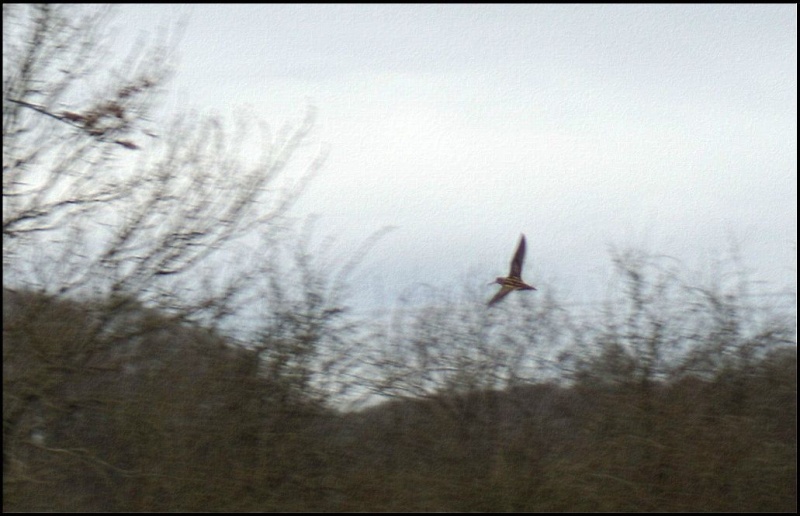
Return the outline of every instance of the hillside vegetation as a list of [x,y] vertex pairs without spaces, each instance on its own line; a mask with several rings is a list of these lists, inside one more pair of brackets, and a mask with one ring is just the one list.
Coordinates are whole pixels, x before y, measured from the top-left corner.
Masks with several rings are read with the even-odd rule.
[[[524,382],[501,389],[441,388],[425,396],[397,396],[361,410],[337,410],[310,390],[304,393],[292,375],[280,376],[254,351],[232,344],[214,332],[186,325],[135,303],[77,303],[36,293],[4,292],[4,510],[63,511],[611,511],[793,511],[796,504],[796,350],[775,325],[750,359],[730,361],[720,355],[718,367],[697,372],[679,370],[655,379],[640,375],[635,356],[601,353],[584,360],[569,382]],[[386,378],[374,377],[372,388],[387,386]]]

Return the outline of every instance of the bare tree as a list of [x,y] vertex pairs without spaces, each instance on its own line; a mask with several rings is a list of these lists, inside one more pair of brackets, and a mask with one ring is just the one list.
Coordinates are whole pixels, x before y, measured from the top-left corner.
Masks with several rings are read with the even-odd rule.
[[4,5],[3,136],[4,140],[3,213],[4,247],[14,249],[19,238],[32,233],[51,230],[105,203],[122,198],[134,185],[119,181],[109,171],[121,150],[138,148],[132,139],[145,129],[157,91],[168,77],[170,69],[167,48],[159,44],[119,68],[111,68],[106,61],[104,26],[109,22],[110,8],[85,8],[62,5]]
[[[311,259],[318,250],[303,246],[308,240],[296,239],[289,212],[325,160],[325,149],[309,144],[316,114],[311,106],[296,120],[273,131],[265,124],[242,117],[229,119],[188,112],[167,115],[157,108],[175,63],[175,32],[169,33],[154,43],[142,44],[125,61],[114,59],[107,42],[112,12],[108,6],[42,5],[4,5],[3,184],[4,294],[37,301],[44,308],[24,311],[25,317],[4,317],[4,413],[4,465],[25,463],[24,445],[35,444],[37,426],[71,426],[70,420],[100,398],[104,413],[131,407],[122,399],[85,391],[101,369],[148,388],[148,399],[160,406],[169,392],[169,378],[157,375],[161,389],[132,381],[130,375],[156,374],[166,364],[192,388],[192,376],[209,373],[204,361],[183,364],[161,346],[185,349],[183,341],[199,340],[193,332],[180,337],[175,325],[191,325],[200,335],[205,327],[219,343],[221,332],[247,326],[253,331],[236,333],[228,342],[244,354],[229,355],[248,365],[234,371],[256,405],[273,407],[278,392],[288,393],[285,403],[323,403],[345,388],[342,379],[354,364],[353,343],[344,339],[354,323],[346,319],[344,288],[353,270],[382,233],[376,233],[342,265]],[[73,445],[46,448],[51,457],[71,457],[110,474],[145,475],[149,472],[127,467],[97,449]],[[3,481],[9,483],[45,480],[26,463]],[[76,315],[76,307],[58,304],[64,298],[78,299],[88,314]],[[248,427],[259,429],[264,410],[254,410]],[[200,412],[186,409],[185,425]],[[146,411],[149,417],[169,416],[166,411]],[[210,400],[193,398],[200,406]]]
[[[165,39],[132,56],[119,67],[109,64],[104,37],[108,30],[109,8],[60,5],[4,7],[4,124],[3,227],[6,285],[38,283],[40,289],[60,293],[126,294],[151,304],[180,309],[186,316],[217,320],[234,312],[233,301],[246,287],[256,272],[242,257],[244,248],[260,253],[269,248],[279,218],[286,214],[324,160],[324,152],[311,157],[308,166],[299,170],[289,167],[313,127],[315,115],[311,108],[297,124],[284,126],[274,137],[265,125],[242,120],[228,121],[185,113],[168,120],[154,120],[156,103],[173,67],[174,44]],[[235,252],[243,266],[221,273],[212,270]],[[155,135],[156,124],[164,129]]]

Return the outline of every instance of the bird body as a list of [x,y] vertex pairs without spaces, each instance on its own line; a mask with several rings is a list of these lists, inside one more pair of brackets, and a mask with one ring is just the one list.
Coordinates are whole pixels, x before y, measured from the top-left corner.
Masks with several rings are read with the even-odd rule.
[[501,289],[497,293],[488,303],[488,307],[492,305],[504,298],[506,295],[515,290],[536,290],[536,288],[524,282],[521,277],[521,273],[526,250],[526,241],[523,233],[514,256],[511,263],[510,272],[508,277],[498,277],[492,284],[496,283],[501,285]]

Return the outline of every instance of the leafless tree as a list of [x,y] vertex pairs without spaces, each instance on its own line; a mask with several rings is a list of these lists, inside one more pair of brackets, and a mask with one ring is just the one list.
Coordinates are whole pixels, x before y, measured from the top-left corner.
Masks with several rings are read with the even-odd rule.
[[[344,388],[341,379],[353,362],[353,343],[343,339],[348,325],[344,285],[381,231],[339,264],[312,259],[318,250],[297,235],[290,211],[325,160],[325,149],[311,143],[316,111],[310,106],[297,120],[272,131],[268,125],[245,117],[214,117],[188,111],[168,113],[158,107],[176,62],[177,29],[165,31],[161,39],[143,41],[126,60],[116,59],[108,43],[112,11],[111,7],[39,4],[3,6],[3,204],[4,292],[23,304],[31,298],[41,310],[23,310],[24,317],[4,316],[4,420],[4,465],[24,462],[23,445],[34,443],[36,425],[54,428],[87,409],[93,399],[102,399],[103,410],[131,409],[120,390],[112,390],[121,398],[86,392],[87,385],[100,385],[98,368],[128,379],[171,363],[176,379],[211,374],[207,362],[194,360],[190,351],[183,365],[151,343],[187,350],[185,341],[205,342],[193,332],[208,330],[217,344],[226,330],[233,336],[226,342],[242,353],[217,355],[245,365],[234,372],[259,407],[246,424],[258,429],[258,418],[278,401],[285,404],[323,403]],[[113,474],[142,475],[141,468],[130,468],[93,448],[53,445],[46,450],[54,457],[68,456]],[[159,406],[169,394],[170,378],[158,375],[159,388],[147,386],[151,401]],[[3,482],[37,482],[43,478],[22,466]],[[209,400],[196,396],[181,402],[207,404]],[[184,424],[189,425],[198,413],[187,409]],[[175,325],[194,328],[182,337]],[[61,303],[71,299],[88,312]],[[253,330],[246,333],[231,331],[246,326]],[[220,364],[216,374],[231,372]]]
[[[174,43],[165,38],[115,67],[107,57],[108,8],[55,5],[9,6],[4,13],[4,122],[3,229],[6,284],[37,282],[40,289],[57,293],[126,294],[151,304],[179,309],[188,316],[218,319],[233,312],[233,298],[252,281],[257,253],[268,249],[279,219],[287,213],[324,161],[324,151],[310,157],[308,166],[300,169],[291,165],[314,125],[314,110],[310,108],[298,124],[289,124],[272,136],[265,125],[242,119],[230,121],[189,113],[178,114],[169,119],[156,112],[157,102],[174,65]],[[224,257],[236,252],[244,266],[220,274]],[[245,249],[251,250],[251,261],[241,260]]]

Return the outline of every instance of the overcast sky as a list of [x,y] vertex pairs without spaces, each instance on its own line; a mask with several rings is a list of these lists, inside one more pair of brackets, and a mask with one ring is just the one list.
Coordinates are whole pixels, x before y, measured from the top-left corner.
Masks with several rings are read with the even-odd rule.
[[[171,102],[221,114],[246,111],[277,126],[299,116],[309,101],[320,111],[313,143],[327,145],[331,156],[297,210],[320,215],[319,231],[339,236],[342,246],[354,246],[384,225],[397,227],[367,259],[363,277],[380,285],[360,292],[360,302],[391,305],[397,294],[421,282],[455,287],[471,274],[486,282],[505,274],[520,233],[528,235],[528,252],[524,280],[551,285],[576,302],[601,299],[608,284],[609,246],[630,246],[676,257],[698,270],[738,242],[745,262],[774,291],[796,284],[797,210],[797,9],[795,5],[554,6],[550,5],[239,5],[158,6],[128,5],[118,11],[119,43],[187,14]],[[486,299],[496,291],[486,285]]]

